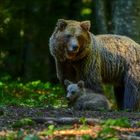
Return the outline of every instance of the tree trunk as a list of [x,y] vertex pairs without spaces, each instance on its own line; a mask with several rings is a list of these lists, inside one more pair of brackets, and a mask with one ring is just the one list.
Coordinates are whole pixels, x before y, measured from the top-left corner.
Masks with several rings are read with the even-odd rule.
[[93,26],[95,26],[94,29],[95,27],[95,32],[98,34],[104,34],[108,32],[107,25],[107,17],[106,13],[107,15],[106,4],[106,0],[96,0],[94,1],[93,2],[93,12],[95,21],[93,21]]
[[113,28],[112,33],[117,34],[125,35],[128,36],[136,41],[140,43],[140,1],[138,0],[113,0],[111,4],[112,4],[112,22]]

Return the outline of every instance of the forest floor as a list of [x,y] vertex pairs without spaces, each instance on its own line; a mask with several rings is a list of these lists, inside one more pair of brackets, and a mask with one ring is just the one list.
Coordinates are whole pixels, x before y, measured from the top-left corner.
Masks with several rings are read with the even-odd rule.
[[[114,128],[119,132],[118,137],[121,137],[121,139],[140,139],[140,113],[136,112],[128,112],[120,111],[122,112],[116,111],[111,111],[107,112],[103,111],[75,111],[70,109],[64,108],[36,108],[17,106],[2,106],[4,107],[0,107],[0,138],[1,138],[8,135],[10,135],[6,133],[8,132],[12,133],[13,137],[17,137],[13,132],[19,132],[18,137],[22,137],[22,139],[25,134],[26,130],[26,134],[30,134],[39,135],[38,139],[47,139],[51,139],[51,137],[49,138],[48,135],[53,134],[54,126],[58,132],[59,129],[59,137],[63,135],[70,135],[74,134],[74,131],[71,134],[70,131],[74,129],[78,135],[78,136],[83,133],[85,135],[90,135],[90,134],[95,137],[96,134],[92,133],[101,130],[102,126],[101,128],[100,122],[104,120],[113,119],[115,120],[121,118],[126,118],[129,120],[130,126],[131,127],[127,128],[121,129],[117,127]],[[80,126],[77,122],[70,124],[72,125],[62,124],[60,121],[59,123],[52,120],[51,119],[46,121],[44,118],[80,118],[85,118],[82,122],[82,126],[86,124],[88,126],[89,126],[87,131],[87,129],[83,132],[76,131]],[[95,124],[93,121],[91,125],[85,123],[87,118],[91,118],[95,120]],[[60,132],[60,130],[65,130],[65,132]],[[28,137],[33,137],[33,135],[29,135]],[[87,136],[86,138],[82,138],[84,139],[88,139]],[[49,130],[48,132],[43,130]],[[68,133],[67,133],[66,129],[67,130],[69,131]],[[75,138],[73,139],[77,139],[79,138]],[[57,128],[62,128],[60,129]]]

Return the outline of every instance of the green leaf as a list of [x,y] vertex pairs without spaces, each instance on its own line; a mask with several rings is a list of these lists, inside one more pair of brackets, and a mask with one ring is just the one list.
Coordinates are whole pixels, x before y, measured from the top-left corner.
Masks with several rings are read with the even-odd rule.
[[90,15],[92,12],[93,11],[89,8],[83,8],[81,12],[81,15]]
[[41,139],[37,136],[32,134],[28,134],[30,135],[25,136],[23,140],[39,140]]

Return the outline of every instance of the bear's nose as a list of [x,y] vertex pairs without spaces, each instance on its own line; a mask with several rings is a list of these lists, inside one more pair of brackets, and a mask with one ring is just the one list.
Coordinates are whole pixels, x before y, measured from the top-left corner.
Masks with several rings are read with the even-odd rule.
[[73,53],[77,51],[78,47],[78,45],[72,45],[68,47],[68,51],[69,53]]
[[78,45],[72,45],[73,52],[74,50],[75,52],[78,48]]

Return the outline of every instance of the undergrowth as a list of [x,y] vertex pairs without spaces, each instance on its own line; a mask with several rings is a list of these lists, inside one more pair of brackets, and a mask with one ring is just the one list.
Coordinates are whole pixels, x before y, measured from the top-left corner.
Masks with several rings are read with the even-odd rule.
[[[64,89],[59,85],[55,85],[49,82],[44,83],[39,80],[37,81],[33,81],[25,83],[19,80],[12,81],[9,75],[6,76],[1,78],[0,81],[0,106],[5,105],[19,105],[33,107],[47,107],[54,106],[52,107],[64,106],[66,102],[65,103],[64,93]],[[62,101],[63,99],[63,103],[62,105]]]

